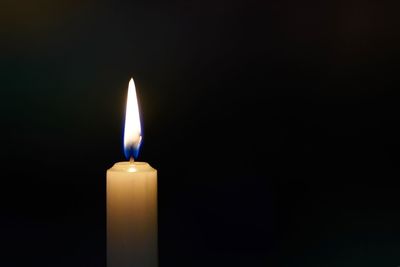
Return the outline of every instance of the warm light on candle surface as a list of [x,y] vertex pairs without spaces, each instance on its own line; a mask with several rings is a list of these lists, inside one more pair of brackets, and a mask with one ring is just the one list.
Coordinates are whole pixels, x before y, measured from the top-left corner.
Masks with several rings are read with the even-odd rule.
[[141,133],[141,127],[139,111],[135,83],[132,77],[129,83],[127,100],[125,121],[124,136],[124,149],[125,155],[127,159],[137,158],[142,138]]

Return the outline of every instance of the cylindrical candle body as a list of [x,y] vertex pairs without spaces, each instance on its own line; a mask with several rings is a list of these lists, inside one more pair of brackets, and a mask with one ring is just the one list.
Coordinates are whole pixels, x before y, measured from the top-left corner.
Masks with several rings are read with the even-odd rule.
[[157,171],[148,164],[144,162],[119,162],[107,171],[107,267],[158,267],[157,215]]

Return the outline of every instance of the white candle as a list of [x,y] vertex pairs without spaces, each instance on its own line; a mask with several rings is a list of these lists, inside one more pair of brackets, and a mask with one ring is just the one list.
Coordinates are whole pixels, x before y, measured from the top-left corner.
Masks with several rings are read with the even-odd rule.
[[132,78],[129,85],[126,114],[124,140],[125,155],[131,160],[124,162],[119,162],[107,171],[107,267],[158,267],[157,217],[157,171],[151,167],[148,163],[142,162],[134,162],[133,157],[136,157],[141,141],[141,134],[139,114],[134,83]]

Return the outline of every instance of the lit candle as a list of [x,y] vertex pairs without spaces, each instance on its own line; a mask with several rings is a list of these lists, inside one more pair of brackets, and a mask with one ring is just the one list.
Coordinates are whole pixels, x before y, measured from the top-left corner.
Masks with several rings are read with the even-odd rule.
[[137,157],[141,141],[141,129],[138,105],[135,86],[132,78],[129,83],[126,112],[124,138],[124,147],[125,155],[129,161],[116,163],[113,167],[107,170],[107,267],[158,267],[157,217],[157,171],[151,167],[148,163],[133,161]]

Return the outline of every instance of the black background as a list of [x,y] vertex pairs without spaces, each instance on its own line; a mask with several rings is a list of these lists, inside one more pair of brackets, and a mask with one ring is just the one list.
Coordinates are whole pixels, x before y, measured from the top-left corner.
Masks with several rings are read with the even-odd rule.
[[383,1],[180,1],[176,2],[148,1],[7,1],[2,1],[0,15],[1,94],[0,99],[1,136],[0,237],[0,266],[105,266],[105,171],[117,161],[123,160],[122,137],[127,85],[131,76],[135,78],[143,121],[144,139],[139,159],[149,163],[159,171],[159,232],[160,266],[396,266],[400,264],[399,138],[400,134],[399,53],[399,5]]

